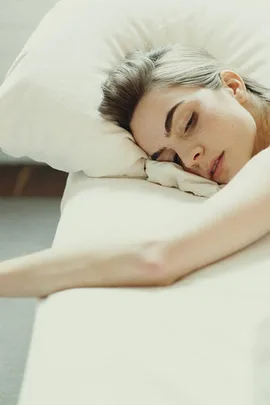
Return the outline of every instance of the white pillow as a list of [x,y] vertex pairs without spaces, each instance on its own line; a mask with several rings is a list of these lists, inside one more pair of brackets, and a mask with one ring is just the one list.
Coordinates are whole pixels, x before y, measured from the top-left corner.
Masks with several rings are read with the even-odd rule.
[[[111,70],[125,57],[126,53],[138,47],[143,48],[150,43],[157,46],[180,42],[190,46],[202,46],[219,59],[223,60],[270,87],[270,27],[266,0],[259,0],[250,4],[240,1],[230,0],[222,4],[213,0],[199,1],[167,0],[159,3],[155,0],[128,1],[124,0],[65,0],[58,3],[50,13],[45,17],[12,66],[0,90],[0,147],[9,154],[17,157],[27,155],[36,160],[45,162],[55,168],[70,172],[82,170],[90,176],[126,176],[146,178],[161,184],[179,187],[186,182],[189,174],[179,171],[180,180],[160,179],[160,175],[149,176],[145,162],[146,154],[137,146],[129,133],[113,124],[102,121],[97,110],[102,98],[101,85]],[[209,195],[218,189],[217,185],[195,176],[198,184],[207,183]]]

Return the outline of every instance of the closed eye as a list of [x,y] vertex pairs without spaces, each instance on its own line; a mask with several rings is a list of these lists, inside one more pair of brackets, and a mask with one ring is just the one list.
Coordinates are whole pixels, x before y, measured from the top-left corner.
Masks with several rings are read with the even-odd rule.
[[176,152],[173,159],[173,162],[179,165],[182,165],[182,162],[178,154]]
[[194,128],[196,125],[198,118],[198,114],[195,112],[193,112],[185,128],[184,133],[186,133],[190,128]]
[[181,159],[177,153],[174,153],[173,158],[172,160],[172,158],[168,156],[167,159],[164,155],[164,151],[166,154],[166,150],[167,149],[163,148],[162,149],[156,152],[150,156],[151,160],[157,160],[165,162],[173,162],[179,165],[183,166]]

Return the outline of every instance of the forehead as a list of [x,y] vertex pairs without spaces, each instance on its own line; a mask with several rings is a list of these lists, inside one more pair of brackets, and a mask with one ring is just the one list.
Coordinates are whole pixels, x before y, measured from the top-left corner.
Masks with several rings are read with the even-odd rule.
[[180,86],[175,86],[171,88],[167,88],[153,89],[142,98],[135,109],[131,122],[131,129],[136,142],[148,153],[150,153],[164,146],[165,122],[168,111],[177,103],[188,98],[198,91],[199,89]]

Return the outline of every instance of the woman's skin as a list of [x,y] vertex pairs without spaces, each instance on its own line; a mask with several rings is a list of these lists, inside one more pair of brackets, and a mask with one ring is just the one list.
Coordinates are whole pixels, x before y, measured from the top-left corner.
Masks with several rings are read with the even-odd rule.
[[[37,297],[46,296],[57,291],[71,288],[88,287],[145,286],[169,285],[190,273],[234,253],[256,241],[270,231],[270,156],[268,123],[270,120],[269,111],[262,113],[257,102],[246,90],[241,77],[232,72],[227,71],[222,74],[223,88],[219,90],[177,88],[150,92],[137,106],[131,124],[134,136],[139,144],[150,155],[163,148],[167,149],[159,156],[159,160],[173,160],[175,153],[179,154],[187,170],[208,178],[210,174],[211,162],[224,151],[224,158],[213,178],[220,183],[228,183],[223,189],[202,204],[193,219],[190,228],[176,239],[164,242],[160,241],[121,249],[97,252],[90,251],[74,252],[50,249],[0,263],[0,296],[33,296]],[[166,115],[173,105],[183,100],[187,100],[175,112],[171,124],[171,135],[164,137]],[[189,126],[188,122],[194,111],[197,115],[197,123]],[[184,133],[187,123],[189,128],[186,134]]]
[[[179,85],[171,88],[154,89],[145,95],[139,103],[134,113],[131,123],[132,133],[137,143],[151,158],[163,161],[173,161],[177,163],[181,163],[185,170],[214,181],[224,184],[228,183],[243,166],[257,153],[269,145],[270,137],[261,116],[258,104],[246,89],[243,80],[239,75],[231,71],[222,71],[221,76],[223,87],[214,91],[206,88],[188,88]],[[213,163],[223,152],[222,166],[216,174],[211,173]],[[170,114],[175,105],[174,113]]]

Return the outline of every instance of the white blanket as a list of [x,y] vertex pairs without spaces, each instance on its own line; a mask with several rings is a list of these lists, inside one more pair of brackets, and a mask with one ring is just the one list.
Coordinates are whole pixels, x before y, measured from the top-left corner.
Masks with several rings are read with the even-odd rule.
[[[40,303],[38,308],[29,358],[19,405],[223,405],[270,405],[270,278],[269,235],[259,242],[237,254],[196,273],[171,287],[136,289],[76,289],[55,294]],[[55,247],[65,247],[70,250],[84,244],[90,248],[170,236],[181,233],[182,227],[192,222],[193,214],[202,200],[174,189],[162,187],[141,180],[119,179],[91,179],[82,174],[70,176],[62,207],[62,215],[54,243]]]

